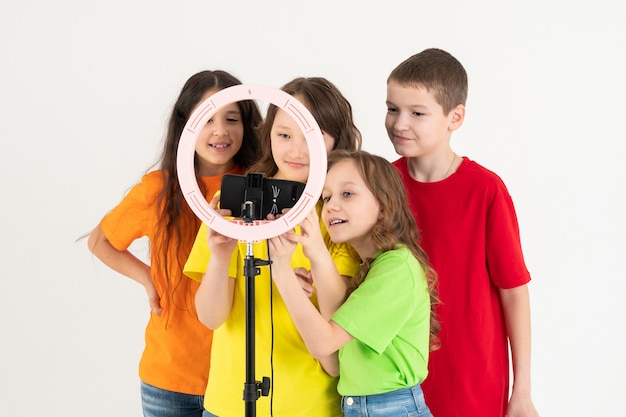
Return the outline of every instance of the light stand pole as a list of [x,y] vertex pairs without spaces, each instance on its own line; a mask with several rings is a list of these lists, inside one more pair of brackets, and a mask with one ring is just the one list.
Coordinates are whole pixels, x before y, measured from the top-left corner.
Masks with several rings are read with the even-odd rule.
[[259,274],[260,270],[259,266],[268,266],[270,262],[254,258],[252,242],[246,242],[247,248],[247,253],[244,263],[244,273],[246,281],[245,307],[246,321],[246,380],[244,387],[243,398],[245,402],[245,417],[256,417],[256,402],[260,395],[268,396],[270,387],[270,378],[264,376],[261,382],[257,381],[255,375],[255,276]]
[[[258,259],[254,257],[253,246],[252,242],[246,240],[246,257],[244,261],[244,274],[246,281],[245,306],[246,330],[246,379],[244,384],[243,399],[245,402],[245,417],[256,417],[256,402],[260,395],[268,396],[270,387],[270,378],[263,376],[262,382],[256,381],[255,370],[255,277],[260,274],[260,266],[266,266],[270,264],[270,261]],[[242,216],[245,223],[250,223],[256,219],[255,203],[261,208],[262,196],[262,192],[258,184],[250,184],[255,179],[248,178],[248,187],[246,190],[246,201],[243,206],[242,211]],[[256,193],[258,189],[259,194]]]

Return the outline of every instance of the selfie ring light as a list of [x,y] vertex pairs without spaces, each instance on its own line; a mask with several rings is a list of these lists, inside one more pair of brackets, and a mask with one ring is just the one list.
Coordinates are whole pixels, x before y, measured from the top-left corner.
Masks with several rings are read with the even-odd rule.
[[[189,118],[182,132],[178,147],[177,158],[178,178],[182,192],[193,212],[210,228],[226,236],[247,242],[264,240],[285,233],[300,223],[315,206],[319,199],[323,186],[327,168],[326,150],[321,130],[314,118],[305,106],[288,93],[275,88],[259,85],[243,85],[229,87],[214,94],[199,105]],[[295,120],[305,137],[309,152],[309,177],[301,197],[287,213],[273,221],[259,220],[248,223],[238,220],[227,220],[210,207],[198,186],[194,166],[195,147],[200,132],[213,115],[222,107],[234,102],[253,99],[265,100],[285,111]]]

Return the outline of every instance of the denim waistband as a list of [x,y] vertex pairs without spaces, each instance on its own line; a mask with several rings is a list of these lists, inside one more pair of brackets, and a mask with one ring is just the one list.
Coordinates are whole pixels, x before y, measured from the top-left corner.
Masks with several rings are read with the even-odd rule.
[[362,396],[358,396],[354,395],[350,396],[342,396],[342,403],[345,405],[351,405],[358,401],[358,402],[362,402],[362,400],[366,400],[368,403],[377,402],[380,400],[392,398],[413,397],[423,397],[423,394],[419,383],[414,386],[400,389],[379,394],[374,394]]
[[429,416],[430,412],[426,405],[420,383],[414,386],[400,389],[384,393],[361,396],[342,396],[342,402],[341,407],[345,415],[358,416],[369,415],[366,410],[377,409],[392,408],[397,407],[417,410],[420,416]]

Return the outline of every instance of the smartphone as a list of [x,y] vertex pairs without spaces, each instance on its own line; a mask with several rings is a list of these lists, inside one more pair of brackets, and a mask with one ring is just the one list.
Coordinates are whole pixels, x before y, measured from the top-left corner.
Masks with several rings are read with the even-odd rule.
[[222,178],[221,184],[220,209],[230,209],[233,217],[242,217],[242,206],[246,200],[254,200],[256,204],[255,220],[266,219],[268,214],[281,214],[283,209],[293,207],[303,193],[306,184],[300,182],[267,178],[262,173],[250,173],[246,175],[225,174]]

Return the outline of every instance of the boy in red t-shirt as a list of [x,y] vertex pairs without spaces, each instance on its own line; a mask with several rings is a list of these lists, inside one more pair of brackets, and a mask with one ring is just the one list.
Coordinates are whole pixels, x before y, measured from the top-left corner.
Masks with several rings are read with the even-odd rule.
[[[430,355],[428,376],[423,384],[426,402],[435,417],[479,416],[484,417],[538,417],[530,395],[530,353],[531,339],[528,283],[531,279],[523,258],[516,214],[511,198],[502,180],[495,174],[468,158],[457,155],[450,146],[451,134],[463,124],[468,86],[466,73],[462,65],[447,52],[437,49],[427,49],[408,58],[393,70],[387,80],[387,111],[385,126],[396,152],[402,157],[394,162],[402,177],[407,191],[408,203],[422,234],[422,245],[439,277],[439,295],[441,302],[436,309],[441,326],[440,338],[441,347]],[[509,399],[509,344],[512,352],[513,388]]]

